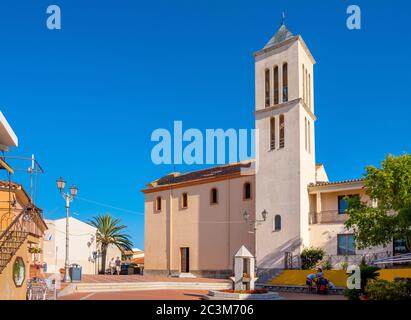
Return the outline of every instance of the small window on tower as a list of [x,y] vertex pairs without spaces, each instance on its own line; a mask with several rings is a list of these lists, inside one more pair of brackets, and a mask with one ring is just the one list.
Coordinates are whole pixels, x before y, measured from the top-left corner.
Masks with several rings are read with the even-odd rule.
[[307,118],[305,118],[305,150],[308,151],[308,143],[307,138],[308,140],[307,131],[308,128],[307,123]]
[[275,215],[274,220],[274,231],[280,231],[281,229],[281,216],[279,215]]
[[282,70],[283,82],[283,102],[287,102],[288,100],[288,67],[287,63],[284,63],[283,66]]
[[309,73],[308,78],[308,79],[308,104],[311,109],[311,76]]
[[181,202],[181,206],[183,209],[188,208],[188,197],[187,193],[183,193],[182,195]]
[[278,66],[275,66],[274,69],[274,105],[277,105],[279,102],[279,81]]
[[308,78],[308,73],[307,69],[305,69],[305,73],[304,77],[305,75],[306,92],[306,98],[305,102],[307,106],[308,104],[309,99],[308,97],[309,93]]
[[308,121],[308,129],[307,127],[308,135],[308,152],[311,153],[311,130],[310,121]]
[[218,192],[216,188],[212,188],[211,190],[210,199],[210,203],[213,204],[217,204],[218,202]]
[[275,117],[271,117],[270,120],[270,150],[274,150],[275,148],[275,142],[276,144],[275,137]]
[[269,69],[266,69],[265,72],[265,107],[269,107],[270,105],[270,73]]
[[303,94],[303,101],[306,102],[306,95],[305,80],[305,72],[304,63],[302,66],[302,78]]
[[251,183],[248,182],[244,184],[244,196],[243,196],[245,200],[251,199]]
[[156,197],[155,206],[155,211],[160,212],[162,209],[161,204],[162,206],[162,201],[161,197]]
[[279,126],[280,131],[279,144],[279,149],[284,148],[285,144],[285,121],[284,116],[282,113],[279,118],[280,123]]

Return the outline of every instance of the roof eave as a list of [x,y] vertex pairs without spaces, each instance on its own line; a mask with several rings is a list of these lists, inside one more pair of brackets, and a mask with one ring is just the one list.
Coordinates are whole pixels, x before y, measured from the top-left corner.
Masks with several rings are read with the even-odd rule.
[[303,39],[301,35],[297,35],[284,41],[269,47],[265,48],[262,49],[253,53],[253,57],[257,58],[262,55],[265,54],[269,53],[286,45],[288,45],[298,40],[306,52],[312,64],[316,64],[316,62],[308,47]]
[[355,181],[349,181],[345,182],[329,183],[318,185],[310,185],[308,186],[308,190],[310,194],[314,194],[318,192],[323,192],[321,193],[330,192],[345,191],[352,190],[356,190],[365,188],[364,184],[364,180],[359,180]]
[[17,147],[18,145],[18,138],[9,124],[2,112],[0,110],[0,134],[1,132],[0,146],[3,146],[3,148],[12,147]]

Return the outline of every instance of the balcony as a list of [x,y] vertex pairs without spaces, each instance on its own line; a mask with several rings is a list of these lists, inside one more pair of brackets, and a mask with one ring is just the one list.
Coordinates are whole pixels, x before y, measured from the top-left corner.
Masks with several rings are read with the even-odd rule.
[[318,224],[337,223],[344,223],[347,219],[348,218],[347,214],[342,214],[337,211],[339,210],[326,210],[318,212],[313,211],[309,212],[309,224]]

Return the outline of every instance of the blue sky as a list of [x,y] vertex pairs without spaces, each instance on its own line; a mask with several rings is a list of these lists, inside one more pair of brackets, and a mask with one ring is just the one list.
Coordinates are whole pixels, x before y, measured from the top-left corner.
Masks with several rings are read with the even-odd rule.
[[[147,183],[173,170],[171,166],[156,166],[151,161],[151,132],[157,128],[172,128],[173,120],[182,120],[185,128],[254,128],[254,70],[252,53],[263,47],[279,26],[282,11],[286,12],[286,24],[292,32],[303,36],[317,62],[315,69],[316,161],[324,163],[331,180],[355,178],[361,176],[367,164],[377,165],[387,153],[399,154],[410,151],[411,135],[409,128],[411,121],[410,104],[406,95],[410,92],[411,46],[409,39],[411,4],[405,1],[256,1],[179,0],[169,1],[86,1],[82,0],[56,1],[33,0],[22,1],[2,0],[0,4],[0,107],[19,137],[20,145],[12,155],[29,156],[34,153],[46,171],[39,180],[38,205],[44,208],[47,219],[64,216],[64,204],[55,187],[55,180],[61,175],[70,183],[78,184],[80,198],[72,204],[75,217],[86,220],[97,214],[110,212],[127,225],[137,247],[144,247],[143,194],[139,191]],[[360,5],[362,12],[362,31],[351,31],[346,28],[346,7],[354,3]],[[46,28],[46,7],[51,4],[60,5],[62,12],[62,30],[52,32]],[[195,170],[199,166],[176,166],[178,171]],[[27,177],[19,175],[14,178],[27,184]]]

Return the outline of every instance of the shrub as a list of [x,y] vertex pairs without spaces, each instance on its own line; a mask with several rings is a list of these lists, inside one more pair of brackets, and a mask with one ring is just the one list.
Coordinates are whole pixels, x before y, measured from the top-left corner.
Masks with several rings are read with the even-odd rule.
[[332,264],[330,260],[328,259],[324,261],[323,264],[323,269],[326,270],[331,270],[332,268]]
[[309,247],[311,248],[306,248],[302,251],[300,256],[301,258],[301,267],[306,270],[311,269],[316,266],[317,262],[323,259],[325,253],[323,249],[319,248]]
[[361,290],[364,294],[364,290],[366,286],[370,280],[377,280],[378,276],[379,276],[379,272],[377,271],[381,270],[377,267],[365,265],[360,265],[361,281]]
[[324,270],[331,270],[332,268],[332,264],[330,259],[328,258],[323,258],[323,259],[318,261],[315,266],[316,269],[320,268]]
[[361,290],[357,289],[348,289],[348,288],[344,290],[344,296],[346,297],[350,300],[360,300],[361,292]]
[[346,271],[348,267],[348,262],[341,262],[340,265],[341,269]]
[[375,281],[370,281],[367,285],[365,289],[365,293],[370,300],[402,300],[411,299],[407,291],[407,281],[390,282],[385,280],[373,280]]

